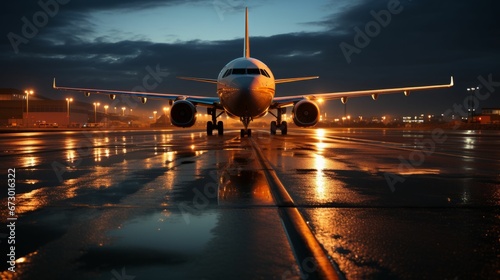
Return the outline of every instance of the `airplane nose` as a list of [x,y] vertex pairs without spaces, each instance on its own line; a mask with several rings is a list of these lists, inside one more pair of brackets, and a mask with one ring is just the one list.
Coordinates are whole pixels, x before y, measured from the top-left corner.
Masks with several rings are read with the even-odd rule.
[[247,92],[257,89],[260,87],[260,83],[258,79],[255,77],[250,77],[246,76],[248,77],[239,77],[234,79],[231,86],[234,88],[240,89],[240,91]]
[[264,83],[257,77],[251,76],[240,76],[238,77],[234,77],[225,90],[222,96],[224,105],[227,111],[231,114],[237,116],[255,117],[264,115],[267,111],[267,109],[270,105],[274,94],[274,90],[265,87]]

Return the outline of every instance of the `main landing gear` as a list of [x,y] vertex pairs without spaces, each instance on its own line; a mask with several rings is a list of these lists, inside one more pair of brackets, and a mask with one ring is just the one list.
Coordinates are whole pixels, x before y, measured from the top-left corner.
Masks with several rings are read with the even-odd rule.
[[270,131],[271,135],[276,135],[276,133],[278,129],[281,130],[281,134],[284,135],[288,134],[287,133],[287,123],[286,121],[282,121],[282,114],[286,114],[286,108],[277,108],[277,113],[275,116],[272,112],[268,112],[271,114],[276,117],[277,121],[273,121],[271,122]]
[[216,113],[216,108],[208,108],[206,112],[212,116],[212,121],[208,121],[207,124],[207,135],[211,136],[212,134],[213,136],[213,130],[217,130],[218,131],[218,135],[222,136],[224,133],[224,128],[223,123],[224,122],[220,121],[217,122],[217,118],[222,115],[224,112],[223,110],[218,116]]

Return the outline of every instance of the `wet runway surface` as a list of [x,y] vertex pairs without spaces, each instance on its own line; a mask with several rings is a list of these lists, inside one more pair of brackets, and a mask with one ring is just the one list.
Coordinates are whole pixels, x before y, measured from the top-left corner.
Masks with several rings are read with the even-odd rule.
[[[499,279],[500,273],[500,132],[445,131],[438,129],[423,131],[368,129],[291,129],[288,136],[272,136],[266,131],[254,131],[251,139],[239,137],[239,131],[227,131],[226,135],[207,137],[203,131],[190,130],[156,131],[20,133],[0,134],[0,158],[6,187],[8,169],[15,169],[15,274],[9,271],[9,219],[7,186],[0,196],[2,205],[0,238],[2,251],[2,279],[311,279],[321,276],[321,259],[300,254],[301,243],[286,224],[286,212],[297,209],[310,234],[319,244],[329,263],[340,279]],[[269,177],[272,172],[294,202],[290,205],[276,199],[276,187]]]

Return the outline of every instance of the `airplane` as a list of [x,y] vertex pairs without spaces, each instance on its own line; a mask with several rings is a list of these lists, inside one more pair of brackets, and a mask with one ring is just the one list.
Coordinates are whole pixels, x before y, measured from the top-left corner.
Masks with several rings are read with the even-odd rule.
[[248,24],[248,7],[245,11],[245,32],[243,52],[243,56],[233,60],[223,67],[216,79],[188,77],[177,77],[181,79],[205,83],[217,84],[217,97],[193,96],[180,94],[96,89],[65,87],[57,86],[55,77],[53,83],[53,88],[57,90],[65,90],[83,92],[88,97],[91,93],[106,94],[113,100],[119,95],[123,94],[139,97],[142,103],[146,103],[148,98],[157,99],[167,99],[172,106],[170,112],[171,123],[175,126],[182,127],[191,127],[196,123],[197,106],[205,107],[212,120],[207,122],[206,129],[208,135],[213,135],[213,131],[217,130],[219,136],[224,134],[224,125],[222,121],[216,121],[222,114],[226,114],[230,117],[241,121],[244,127],[240,132],[241,137],[247,136],[251,138],[251,131],[248,127],[251,121],[263,117],[269,113],[277,119],[270,124],[270,134],[275,135],[279,129],[282,135],[286,135],[288,131],[287,121],[283,121],[282,115],[286,113],[287,107],[292,107],[292,118],[295,124],[300,127],[310,127],[316,125],[320,118],[319,99],[326,100],[339,99],[345,104],[350,97],[371,96],[374,101],[382,94],[403,93],[406,97],[413,91],[417,91],[452,87],[454,83],[452,75],[450,84],[407,87],[339,92],[321,93],[276,97],[275,90],[277,84],[288,83],[316,79],[320,76],[288,78],[276,79],[269,67],[260,60],[250,57],[250,44]]

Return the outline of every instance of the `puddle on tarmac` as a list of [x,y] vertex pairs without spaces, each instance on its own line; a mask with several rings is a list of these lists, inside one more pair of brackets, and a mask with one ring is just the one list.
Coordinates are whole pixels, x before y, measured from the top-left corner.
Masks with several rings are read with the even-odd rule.
[[214,237],[212,231],[218,220],[218,213],[214,210],[209,210],[197,215],[183,212],[179,213],[172,213],[168,211],[156,212],[150,215],[138,217],[127,222],[117,229],[111,230],[107,234],[110,238],[110,244],[99,244],[99,246],[90,248],[80,259],[82,268],[89,269],[100,269],[126,265],[135,266],[168,265],[173,265],[190,261],[201,253],[210,240]]

